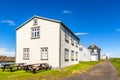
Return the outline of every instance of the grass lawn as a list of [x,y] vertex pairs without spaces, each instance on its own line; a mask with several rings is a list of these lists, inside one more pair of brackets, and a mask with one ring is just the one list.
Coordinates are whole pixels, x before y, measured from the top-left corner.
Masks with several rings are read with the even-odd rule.
[[0,80],[60,80],[62,78],[68,77],[73,75],[88,71],[89,70],[94,67],[94,65],[100,62],[102,61],[97,62],[81,62],[78,64],[70,66],[60,70],[47,70],[49,71],[41,70],[36,72],[38,73],[34,74],[31,72],[26,72],[23,70],[18,70],[17,72],[15,68],[13,72],[10,72],[10,71],[6,69],[5,72],[2,72],[2,69],[0,69]]
[[110,60],[114,66],[118,71],[118,75],[120,78],[120,58],[111,58]]

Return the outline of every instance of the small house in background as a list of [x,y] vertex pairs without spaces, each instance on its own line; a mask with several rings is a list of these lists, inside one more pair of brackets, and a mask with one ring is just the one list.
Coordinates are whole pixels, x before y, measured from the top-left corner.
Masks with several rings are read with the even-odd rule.
[[79,55],[80,61],[91,61],[91,53],[88,49],[83,46],[85,45],[80,45],[80,50]]
[[96,61],[100,60],[100,53],[101,49],[94,44],[93,44],[89,46],[88,49],[91,53],[91,61]]
[[106,54],[103,54],[102,57],[102,59],[110,59],[110,55]]

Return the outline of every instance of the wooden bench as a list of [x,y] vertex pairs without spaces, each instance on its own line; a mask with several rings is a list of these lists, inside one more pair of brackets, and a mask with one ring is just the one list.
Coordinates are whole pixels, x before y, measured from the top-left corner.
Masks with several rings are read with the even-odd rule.
[[23,65],[23,69],[27,72],[29,70],[34,72],[32,73],[36,73],[37,66],[36,68],[34,65],[34,64],[26,64],[28,65]]
[[34,73],[36,73],[37,68],[39,70],[43,70],[41,69],[46,70],[50,70],[52,68],[49,64],[45,63],[39,63],[37,64],[29,64],[23,65],[23,69],[27,72],[29,70],[33,72]]
[[23,69],[23,65],[26,63],[18,63],[16,64],[17,70],[22,69]]
[[49,64],[45,63],[42,63],[38,66],[40,71],[42,69],[46,70],[50,70],[52,68]]
[[3,67],[3,73],[7,67],[8,70],[9,68],[12,73],[12,69],[16,66],[11,66],[11,64],[4,64]]

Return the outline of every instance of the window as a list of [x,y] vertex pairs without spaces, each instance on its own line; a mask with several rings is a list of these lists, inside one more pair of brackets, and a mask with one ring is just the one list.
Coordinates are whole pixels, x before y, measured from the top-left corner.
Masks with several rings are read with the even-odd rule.
[[71,61],[74,61],[74,51],[71,51]]
[[84,52],[83,57],[86,57],[86,54]]
[[33,22],[33,26],[38,25],[38,19],[34,19]]
[[96,47],[92,44],[91,47],[92,48]]
[[91,49],[87,49],[91,52],[93,50]]
[[76,41],[76,48],[78,48],[78,45]]
[[76,39],[76,48],[78,48],[79,43]]
[[29,48],[23,48],[23,59],[25,60],[29,60]]
[[78,49],[81,51],[83,51],[83,48],[81,47]]
[[75,40],[71,39],[71,45],[74,46],[74,41]]
[[41,48],[41,60],[48,60],[48,48]]
[[65,49],[64,55],[65,61],[69,61],[69,50],[67,49]]
[[68,31],[65,31],[65,40],[68,44],[69,42],[69,35]]
[[76,52],[76,61],[78,61],[78,52]]
[[32,30],[32,34],[31,38],[35,39],[33,38],[39,38],[40,36],[40,32],[39,27],[33,27]]
[[71,36],[71,45],[74,46],[74,38],[75,37]]
[[97,53],[97,49],[94,49],[94,53]]

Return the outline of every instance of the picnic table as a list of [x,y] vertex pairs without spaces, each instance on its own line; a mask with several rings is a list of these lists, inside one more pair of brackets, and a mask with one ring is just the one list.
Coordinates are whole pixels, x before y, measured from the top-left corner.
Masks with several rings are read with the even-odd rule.
[[29,70],[33,71],[33,73],[36,73],[37,68],[39,70],[43,69],[48,70],[50,70],[52,68],[49,64],[45,63],[39,63],[37,64],[29,64],[23,65],[23,69],[27,72]]
[[7,67],[8,68],[9,68],[12,73],[12,69],[15,67],[10,64],[4,64],[3,67],[3,73]]
[[42,70],[40,69],[49,70],[52,68],[49,64],[45,63],[31,64],[20,63],[15,66],[10,65],[12,64],[4,64],[3,67],[3,72],[4,72],[6,68],[10,69],[11,73],[12,71],[12,69],[16,67],[17,67],[17,70],[22,69],[26,71],[27,72],[29,70],[33,72],[34,73],[36,73],[36,70]]

